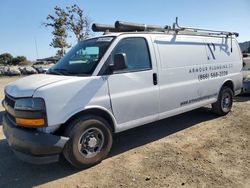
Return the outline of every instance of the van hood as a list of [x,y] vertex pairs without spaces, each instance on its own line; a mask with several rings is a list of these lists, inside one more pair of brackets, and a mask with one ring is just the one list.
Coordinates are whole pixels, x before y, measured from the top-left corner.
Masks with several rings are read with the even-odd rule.
[[22,78],[9,84],[5,87],[5,92],[9,95],[15,98],[22,97],[31,97],[37,89],[42,87],[53,83],[71,79],[74,77],[66,76],[52,75],[44,74],[40,74],[38,75],[33,75]]

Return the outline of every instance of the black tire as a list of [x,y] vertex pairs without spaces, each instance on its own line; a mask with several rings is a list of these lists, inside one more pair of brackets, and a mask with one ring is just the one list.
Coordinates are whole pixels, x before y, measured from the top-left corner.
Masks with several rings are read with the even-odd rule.
[[229,113],[231,110],[233,103],[233,92],[229,87],[225,86],[223,86],[219,94],[217,102],[213,103],[212,106],[212,111],[218,115],[223,116]]
[[96,164],[100,163],[108,154],[112,146],[113,141],[111,128],[106,120],[100,117],[91,115],[80,117],[74,120],[66,129],[64,135],[69,137],[69,140],[64,147],[63,154],[67,161],[68,161],[74,166],[78,168],[87,168]]

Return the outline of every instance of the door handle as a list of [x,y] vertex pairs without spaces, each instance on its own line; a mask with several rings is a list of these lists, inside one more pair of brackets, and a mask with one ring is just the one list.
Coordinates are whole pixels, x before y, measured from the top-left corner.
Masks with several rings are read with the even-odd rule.
[[153,84],[156,85],[157,85],[158,81],[157,80],[157,73],[153,73]]

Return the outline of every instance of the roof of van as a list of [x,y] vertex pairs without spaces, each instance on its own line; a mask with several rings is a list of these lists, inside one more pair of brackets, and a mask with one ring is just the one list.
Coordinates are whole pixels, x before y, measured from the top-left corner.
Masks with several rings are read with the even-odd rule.
[[[102,35],[95,37],[92,38],[103,37],[116,37],[121,35],[130,34],[138,34],[155,35],[155,34],[162,35],[177,35],[176,33],[171,31],[169,32],[164,32],[150,31],[152,32],[144,31],[146,32],[140,31],[142,32],[115,32],[105,33]],[[203,37],[210,37],[223,38],[227,38],[226,36],[222,35],[205,35],[201,33],[187,32],[180,31],[178,34],[178,35],[195,36],[200,37],[198,36]],[[235,39],[235,37],[231,37],[234,39]],[[230,36],[229,38],[231,38]]]

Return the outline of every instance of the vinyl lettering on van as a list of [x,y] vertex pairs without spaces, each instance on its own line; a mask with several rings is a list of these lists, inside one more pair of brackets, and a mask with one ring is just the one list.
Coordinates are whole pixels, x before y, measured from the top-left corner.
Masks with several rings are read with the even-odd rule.
[[180,103],[180,106],[182,106],[194,103],[199,102],[203,100],[206,100],[217,96],[218,94],[219,93],[215,93],[213,94],[207,95],[200,97],[184,101]]
[[[228,69],[231,69],[233,66],[233,64],[227,64],[223,65],[219,65],[209,66],[195,68],[191,68],[189,69],[189,73],[200,73],[204,72],[203,74],[199,74],[198,76],[198,80],[200,81],[203,80],[207,80],[211,78],[223,77],[224,76],[228,75]],[[208,70],[214,72],[207,73]]]
[[211,71],[212,70],[216,70],[231,69],[233,66],[233,64],[226,64],[224,65],[218,65],[210,66],[212,65],[208,66],[198,67],[194,68],[194,67],[189,69],[189,73],[196,73],[205,72],[209,70]]

